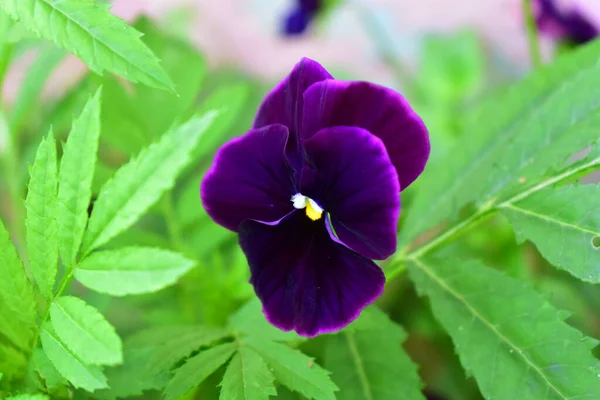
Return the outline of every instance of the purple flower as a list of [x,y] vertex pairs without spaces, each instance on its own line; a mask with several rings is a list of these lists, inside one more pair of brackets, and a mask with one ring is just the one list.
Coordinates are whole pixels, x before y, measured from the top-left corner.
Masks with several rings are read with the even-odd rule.
[[553,0],[537,0],[534,4],[536,9],[536,19],[539,29],[547,35],[555,39],[567,42],[574,45],[579,45],[584,44],[594,39],[599,33],[595,26],[575,5],[568,9],[561,7]]
[[217,152],[214,163],[202,182],[201,197],[207,212],[218,224],[239,233],[239,243],[247,258],[251,272],[251,283],[263,305],[263,311],[270,322],[282,330],[294,330],[305,337],[338,330],[358,317],[362,309],[374,301],[382,292],[385,281],[384,273],[371,259],[382,260],[395,253],[397,225],[400,209],[400,191],[410,185],[422,172],[428,159],[430,147],[427,129],[403,97],[392,90],[366,82],[347,82],[336,80],[317,62],[304,58],[295,67],[292,72],[267,95],[259,109],[252,130],[226,144]]
[[290,36],[298,35],[303,33],[322,7],[323,0],[297,0],[296,5],[287,16],[284,22],[283,31],[285,35]]

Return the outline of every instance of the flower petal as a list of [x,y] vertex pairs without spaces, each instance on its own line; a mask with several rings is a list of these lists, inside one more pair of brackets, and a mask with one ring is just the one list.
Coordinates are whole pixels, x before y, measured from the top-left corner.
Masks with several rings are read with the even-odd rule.
[[251,282],[263,305],[263,311],[270,322],[282,330],[294,330],[301,335],[311,337],[321,333],[337,331],[358,317],[362,309],[371,303],[382,293],[385,281],[383,271],[373,262],[332,241],[326,231],[322,220],[313,222],[300,211],[294,211],[277,225],[271,226],[248,220],[241,224],[239,232],[240,244],[247,257],[251,272]]
[[253,129],[243,136],[233,139],[222,147],[216,154],[214,163],[208,171],[201,185],[201,198],[207,213],[219,224],[236,232],[239,225],[244,219],[254,219],[267,222],[277,221],[294,209],[290,199],[297,191],[294,186],[291,170],[285,156],[285,146],[288,139],[288,131],[284,125],[271,125],[260,129]]
[[307,164],[302,173],[300,192],[314,200],[330,214],[336,236],[332,233],[332,238],[339,241],[368,259],[385,259],[395,252],[397,241],[397,226],[400,210],[400,193],[397,174],[381,140],[364,129],[353,127],[333,127],[323,129],[304,143]]
[[255,128],[260,128],[267,125],[274,124],[281,124],[288,127],[290,134],[290,139],[288,143],[287,153],[293,166],[298,168],[300,159],[299,152],[300,148],[298,134],[301,128],[303,104],[303,94],[308,87],[318,82],[333,78],[319,63],[307,58],[302,58],[300,62],[296,64],[291,73],[270,92],[266,96],[259,108],[253,126]]
[[382,140],[398,174],[401,190],[406,189],[422,172],[429,156],[430,148],[428,132],[420,117],[414,112],[407,101],[399,93],[381,86],[365,82],[347,82],[335,80],[329,80],[313,84],[305,93],[301,140],[306,140],[323,128],[334,126],[357,126],[365,129]]

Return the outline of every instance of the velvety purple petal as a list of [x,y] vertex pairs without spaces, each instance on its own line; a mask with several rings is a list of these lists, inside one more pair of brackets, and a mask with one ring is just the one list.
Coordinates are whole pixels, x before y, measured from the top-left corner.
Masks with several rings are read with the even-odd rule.
[[242,221],[249,218],[267,222],[277,221],[294,209],[289,198],[297,192],[292,179],[293,175],[285,156],[285,146],[288,139],[288,131],[284,125],[271,125],[260,129],[253,129],[246,134],[227,143],[216,153],[215,160],[201,184],[201,198],[207,213],[219,224],[235,232]]
[[287,154],[293,166],[299,169],[300,153],[298,133],[301,129],[303,104],[304,104],[303,95],[307,88],[315,83],[334,78],[318,63],[308,58],[302,58],[287,77],[276,86],[265,98],[259,108],[253,126],[257,128],[272,124],[281,124],[289,127],[290,137],[287,147]]
[[396,171],[381,140],[364,129],[355,127],[330,127],[322,130],[304,142],[307,166],[303,169],[300,192],[314,200],[330,214],[335,232],[340,241],[353,250],[370,259],[385,259],[395,252],[397,241],[397,225],[400,209],[400,189]]
[[383,271],[373,262],[332,241],[324,226],[323,220],[312,221],[299,209],[290,214],[277,225],[271,226],[249,220],[242,222],[239,231],[240,244],[247,257],[251,272],[251,282],[263,305],[263,311],[270,322],[282,330],[294,330],[301,335],[311,337],[321,333],[336,331],[344,327],[358,317],[362,309],[374,301],[382,293],[385,281]]
[[334,126],[357,126],[367,130],[382,140],[399,176],[401,190],[406,189],[422,172],[429,156],[430,148],[428,131],[421,119],[412,109],[405,98],[393,90],[367,82],[347,82],[335,80],[328,80],[312,85],[305,93],[301,140],[306,140],[323,128]]

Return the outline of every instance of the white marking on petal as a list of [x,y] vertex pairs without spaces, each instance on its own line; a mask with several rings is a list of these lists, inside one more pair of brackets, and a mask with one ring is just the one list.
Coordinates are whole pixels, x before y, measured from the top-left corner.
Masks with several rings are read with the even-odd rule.
[[292,203],[293,201],[293,206],[297,209],[302,209],[306,207],[306,203],[307,197],[301,194],[302,193],[298,193],[294,195],[293,195],[291,199]]

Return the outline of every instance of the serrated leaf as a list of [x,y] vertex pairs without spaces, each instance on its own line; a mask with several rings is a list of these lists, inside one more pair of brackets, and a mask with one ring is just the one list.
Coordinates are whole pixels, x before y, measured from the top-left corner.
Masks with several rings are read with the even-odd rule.
[[536,245],[540,252],[549,262],[582,280],[595,283],[600,283],[600,251],[593,244],[594,237],[600,237],[600,185],[586,185],[544,189],[530,196],[521,201],[501,207],[502,213],[509,219],[515,230],[517,240],[521,243],[527,239],[532,241]]
[[413,400],[426,399],[421,393],[421,385],[416,366],[402,348],[402,343],[406,338],[406,334],[401,327],[394,323],[382,312],[371,306],[369,313],[370,320],[368,325],[363,329],[344,330],[340,333],[328,337],[325,349],[325,361],[324,365],[332,374],[332,378],[341,391],[335,396],[339,400]]
[[229,318],[229,329],[252,337],[259,337],[265,340],[284,341],[289,341],[302,340],[304,339],[292,331],[285,332],[272,326],[266,319],[261,310],[262,307],[260,301],[257,297],[254,297]]
[[8,232],[0,219],[0,275],[3,279],[0,279],[0,322],[8,321],[8,324],[4,324],[0,325],[0,333],[4,333],[5,329],[15,332],[18,336],[15,343],[23,349],[28,349],[29,344],[33,337],[36,320],[36,307],[33,289],[30,282],[27,277],[24,267],[10,239]]
[[105,70],[123,76],[133,82],[138,82],[161,89],[174,90],[173,83],[160,65],[157,59],[141,40],[141,34],[121,20],[108,12],[110,5],[98,4],[92,1],[70,0],[0,0],[0,6],[10,15],[39,37],[47,39],[75,54],[95,72],[101,75]]
[[463,206],[474,201],[483,202],[503,190],[518,185],[522,177],[532,178],[542,176],[549,167],[559,166],[572,154],[597,140],[598,136],[595,127],[600,120],[600,98],[593,89],[600,81],[597,62],[600,43],[595,43],[570,54],[524,80],[480,107],[464,138],[448,156],[428,166],[420,184],[424,189],[417,194],[405,224],[401,239],[405,244],[421,233],[450,217]]
[[86,363],[94,365],[114,365],[122,362],[122,345],[121,340],[112,326],[105,319],[99,311],[78,298],[69,296],[64,296],[53,302],[50,308],[50,314],[53,328],[57,335],[73,354]]
[[57,182],[57,165],[56,144],[51,130],[48,137],[42,141],[38,148],[34,164],[29,171],[31,176],[28,187],[28,192],[25,203],[27,212],[26,223],[26,237],[30,268],[42,295],[47,298],[51,296],[58,268],[58,246],[56,212]]
[[43,381],[45,388],[51,391],[66,385],[67,381],[61,376],[47,356],[41,348],[37,348],[32,352],[31,363],[33,368]]
[[499,271],[487,268],[479,262],[447,259],[410,261],[409,272],[420,294],[425,295],[430,299],[433,312],[451,337],[463,365],[469,374],[474,376],[484,397],[498,400],[579,399],[600,399],[600,365],[590,352],[596,345],[596,341],[586,337],[563,321],[564,315],[555,309],[525,283],[508,277]]
[[78,119],[74,121],[73,126],[66,143],[60,165],[58,199],[58,226],[59,248],[63,263],[68,269],[73,266],[82,241],[88,217],[88,209],[91,198],[91,187],[96,163],[100,130],[100,104],[102,93],[100,89],[87,103]]
[[209,376],[229,360],[235,351],[235,345],[231,343],[226,343],[201,352],[195,356],[187,360],[185,364],[177,370],[165,390],[165,395],[167,400],[175,399],[186,394],[205,380]]
[[240,344],[238,351],[229,364],[226,370],[221,383],[221,387],[220,400],[266,400],[277,394],[274,384],[274,378],[268,367],[264,361],[255,351],[250,348]]
[[91,289],[99,292],[117,296],[154,292],[174,283],[189,270],[195,266],[195,261],[190,260],[175,252],[155,248],[133,247],[126,247],[120,249],[103,251],[92,254],[81,262],[75,270],[75,276],[79,282]]
[[196,147],[200,138],[208,128],[218,113],[210,112],[201,117],[194,117],[184,124],[169,131],[156,143],[152,145],[116,172],[113,178],[104,185],[95,204],[84,240],[84,255],[102,245],[137,221],[142,214],[159,199],[164,192],[172,188],[176,178],[181,170],[190,162],[192,153]]
[[20,378],[24,373],[27,364],[27,360],[23,352],[12,346],[0,342],[0,372],[0,378],[4,372],[4,380],[11,380],[11,378]]
[[49,44],[40,48],[34,63],[29,67],[25,76],[21,84],[10,115],[10,123],[11,131],[15,132],[19,132],[23,124],[31,114],[45,83],[60,62],[65,58],[66,54],[64,50]]
[[305,355],[299,351],[291,348],[286,345],[275,342],[264,340],[259,336],[244,339],[244,343],[255,350],[267,363],[271,368],[274,375],[278,382],[292,390],[297,391],[309,399],[320,400],[334,400],[336,397],[335,393],[338,389],[329,376],[330,373],[315,363],[313,359]]
[[98,367],[89,365],[78,359],[60,340],[53,330],[51,326],[47,325],[41,328],[40,339],[45,353],[61,375],[65,378],[76,388],[82,388],[90,392],[107,387],[106,377]]

